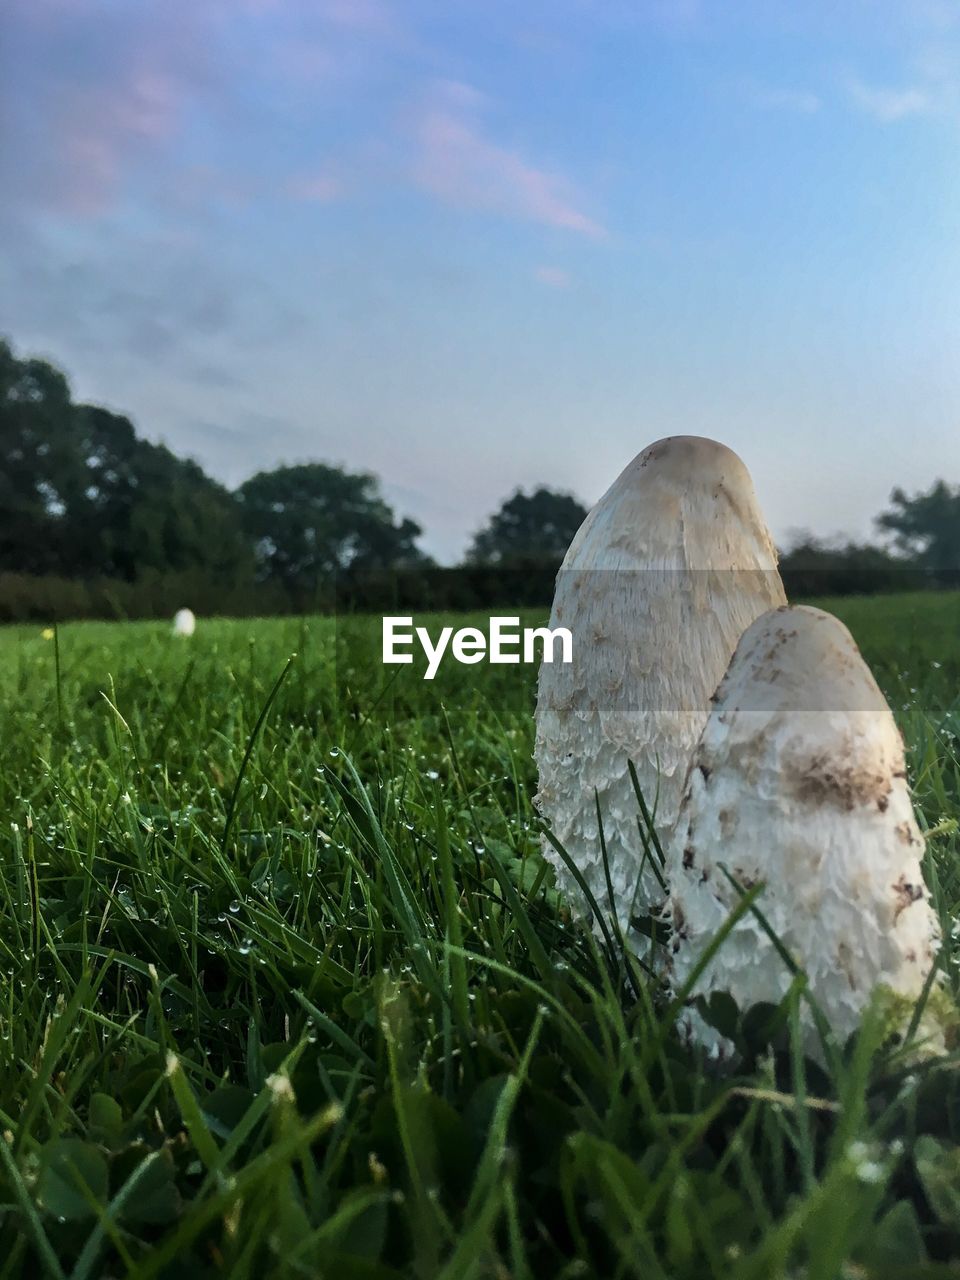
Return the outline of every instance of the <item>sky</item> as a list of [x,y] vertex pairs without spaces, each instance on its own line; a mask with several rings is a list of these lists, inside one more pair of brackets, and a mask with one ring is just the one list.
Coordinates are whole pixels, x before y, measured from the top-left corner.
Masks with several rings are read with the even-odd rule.
[[377,473],[398,513],[424,525],[423,548],[453,562],[476,529],[515,487],[548,484],[594,502],[638,451],[665,434],[709,434],[736,449],[750,468],[770,526],[782,544],[798,529],[865,537],[894,485],[921,490],[939,476],[960,483],[960,4],[950,0],[78,0],[5,0],[0,25],[0,330],[22,354],[42,354],[67,370],[76,396],[128,413],[141,433],[195,459],[230,486],[276,464],[320,460]]

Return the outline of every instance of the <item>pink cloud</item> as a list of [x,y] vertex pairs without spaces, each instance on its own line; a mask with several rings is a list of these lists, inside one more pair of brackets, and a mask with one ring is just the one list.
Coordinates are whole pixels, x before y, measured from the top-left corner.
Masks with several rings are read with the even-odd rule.
[[419,187],[447,203],[465,208],[483,209],[503,215],[558,228],[596,239],[605,237],[606,229],[584,211],[569,183],[558,174],[534,166],[515,151],[501,146],[484,136],[470,115],[483,98],[467,85],[442,85],[441,100],[423,113],[417,127],[418,152],[412,176]]
[[76,86],[64,92],[54,112],[54,126],[51,132],[59,152],[59,201],[68,211],[82,215],[99,214],[115,198],[126,160],[145,147],[157,145],[172,137],[180,120],[182,92],[174,80],[151,68],[130,68],[111,86]]
[[19,13],[8,37],[18,63],[0,88],[1,109],[7,120],[7,144],[3,169],[17,172],[17,198],[24,206],[31,204],[80,217],[101,215],[125,195],[132,171],[150,171],[159,156],[178,139],[187,109],[196,94],[210,89],[216,74],[209,40],[210,24],[203,15],[204,0],[170,0],[170,9],[94,5],[91,0],[42,0],[28,13]]

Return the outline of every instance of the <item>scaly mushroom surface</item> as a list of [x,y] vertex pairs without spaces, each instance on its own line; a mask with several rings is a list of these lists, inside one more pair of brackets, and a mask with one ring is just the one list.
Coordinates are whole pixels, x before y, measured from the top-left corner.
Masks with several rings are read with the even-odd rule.
[[[643,848],[638,829],[639,810],[627,763],[632,761],[664,847],[669,843],[691,754],[706,721],[712,696],[743,631],[759,614],[785,601],[775,549],[762,517],[748,471],[735,452],[710,439],[681,436],[657,441],[635,458],[593,508],[571,544],[557,578],[550,626],[567,626],[573,634],[573,663],[540,665],[535,753],[539,771],[538,807],[579,870],[603,912],[615,912],[625,934],[640,951],[648,940],[630,932],[630,917],[660,908],[664,895],[660,880],[649,865],[641,871]],[[544,854],[557,868],[559,882],[575,906],[586,911],[584,897],[551,842],[544,841]],[[596,801],[601,812],[614,899],[611,905],[602,860]]]
[[[918,998],[935,960],[940,932],[920,867],[924,848],[908,789],[902,739],[886,701],[845,625],[820,609],[798,606],[771,611],[753,623],[740,641],[696,749],[669,859],[674,986],[680,988],[744,891],[762,883],[757,906],[793,959],[806,972],[812,993],[841,1041],[853,1031],[873,992],[882,987],[907,1006]],[[751,912],[739,921],[696,984],[693,996],[723,991],[732,995],[742,1011],[760,1001],[779,1002],[793,977],[758,918]],[[692,1034],[717,1053],[728,1047],[693,1007],[685,1022]],[[814,1027],[808,1020],[808,1044],[816,1051]]]

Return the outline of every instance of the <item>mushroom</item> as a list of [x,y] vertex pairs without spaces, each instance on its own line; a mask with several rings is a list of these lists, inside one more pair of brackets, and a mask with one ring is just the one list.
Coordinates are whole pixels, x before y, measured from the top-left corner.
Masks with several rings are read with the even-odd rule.
[[[558,572],[550,627],[566,626],[573,634],[573,664],[542,663],[539,675],[535,754],[539,770],[538,807],[604,911],[612,907],[627,938],[632,915],[662,908],[664,895],[658,872],[644,863],[638,805],[627,761],[632,762],[664,848],[676,820],[689,759],[708,715],[710,701],[740,636],[755,617],[785,600],[774,547],[759,510],[749,473],[739,457],[725,446],[706,438],[679,436],[653,443],[630,463],[588,515],[574,539]],[[543,853],[557,868],[559,882],[574,905],[585,910],[584,895],[548,838]],[[610,904],[597,818],[598,800],[614,901]],[[635,933],[631,943],[639,948],[645,941]]]
[[196,619],[193,611],[188,608],[181,608],[176,613],[173,620],[173,631],[174,635],[188,637],[193,635],[196,627]]
[[[921,871],[924,844],[914,815],[905,772],[903,743],[890,709],[845,625],[817,608],[798,606],[771,610],[748,627],[735,652],[695,752],[669,859],[674,989],[682,988],[706,947],[749,888],[762,885],[756,905],[776,936],[807,976],[811,992],[836,1034],[845,1040],[878,987],[888,989],[903,1005],[915,1003],[934,964],[940,933]],[[755,913],[749,912],[738,921],[692,989],[691,998],[727,991],[742,1011],[759,1002],[780,1002],[792,980],[791,972]],[[684,1016],[688,1032],[717,1054],[730,1047],[692,1006]],[[807,1010],[806,1046],[816,1051],[816,1033]]]

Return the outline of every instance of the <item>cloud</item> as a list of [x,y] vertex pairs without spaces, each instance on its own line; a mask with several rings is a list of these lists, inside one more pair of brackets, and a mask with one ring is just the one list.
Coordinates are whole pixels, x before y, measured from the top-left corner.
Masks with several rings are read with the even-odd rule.
[[554,289],[564,289],[569,288],[571,281],[569,273],[560,267],[547,265],[542,265],[536,268],[534,275],[539,282]]
[[862,111],[882,123],[890,123],[911,117],[935,114],[938,110],[937,98],[927,88],[918,86],[896,89],[871,87],[854,78],[848,84],[848,90],[856,106]]
[[[4,145],[0,150],[0,187],[22,210],[91,219],[112,213],[124,201],[143,196],[145,178],[153,208],[178,202],[249,199],[278,181],[266,156],[253,150],[240,161],[234,154],[236,133],[252,127],[266,132],[274,117],[318,109],[313,93],[341,88],[379,56],[377,51],[399,40],[392,7],[382,0],[146,0],[136,5],[109,0],[10,0],[13,9],[0,43],[0,113],[4,121]],[[307,174],[313,184],[302,186],[303,199],[330,199],[331,179]]]
[[246,373],[246,356],[236,361],[236,351],[257,351],[266,339],[293,331],[301,317],[292,317],[279,293],[252,268],[241,279],[203,243],[180,242],[165,235],[134,236],[117,228],[89,224],[67,242],[75,251],[64,255],[61,241],[43,228],[21,231],[17,239],[18,253],[5,272],[0,331],[7,314],[23,334],[41,333],[52,348],[83,353],[85,360],[104,350],[129,368],[162,364],[184,370],[202,382],[212,381],[201,370]]
[[204,21],[192,11],[178,5],[176,23],[154,10],[103,9],[79,2],[72,8],[48,0],[29,15],[16,11],[5,35],[0,72],[0,108],[4,113],[6,142],[0,160],[0,181],[20,205],[81,217],[102,214],[122,197],[126,175],[135,166],[144,167],[166,150],[179,134],[190,99],[213,81]]
[[119,81],[110,87],[82,86],[65,93],[54,125],[62,180],[58,194],[68,212],[77,214],[98,213],[117,195],[126,161],[169,140],[177,129],[182,101],[181,90],[174,78],[157,69],[132,67]]
[[476,118],[484,99],[472,87],[457,83],[444,83],[435,100],[420,114],[416,127],[417,154],[412,174],[415,184],[445,203],[462,208],[484,210],[508,217],[570,231],[594,239],[604,238],[607,230],[584,210],[571,184],[560,175],[532,164],[516,151],[500,145],[485,136]]
[[895,63],[887,63],[883,80],[860,75],[857,68],[850,68],[840,84],[853,107],[883,125],[912,119],[929,118],[933,120],[960,122],[960,7],[955,0],[886,0],[886,7],[878,18],[891,45],[895,43],[899,53],[899,70],[891,70]]

